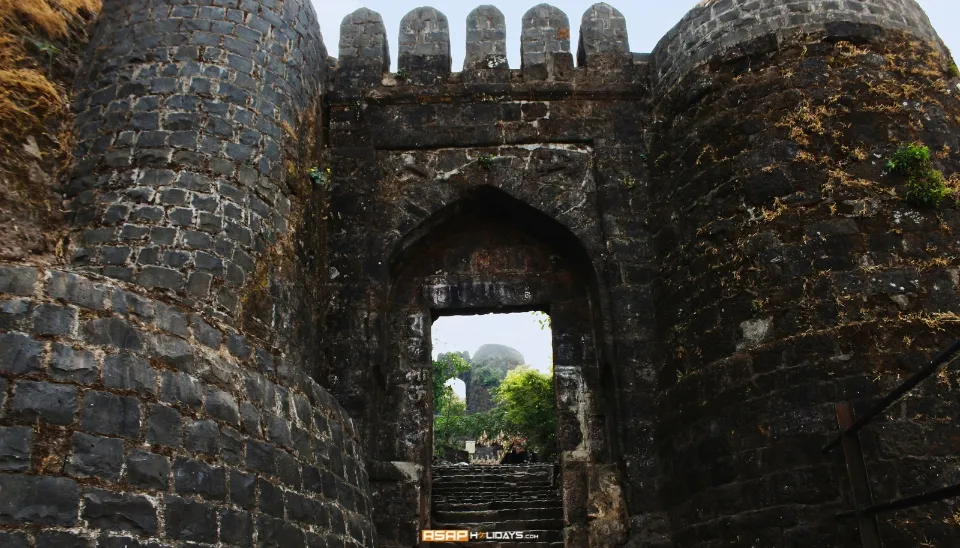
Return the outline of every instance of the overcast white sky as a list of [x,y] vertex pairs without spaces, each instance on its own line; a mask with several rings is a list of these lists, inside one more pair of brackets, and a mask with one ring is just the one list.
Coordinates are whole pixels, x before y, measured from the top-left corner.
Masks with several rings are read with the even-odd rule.
[[[508,58],[511,68],[520,68],[520,32],[522,15],[531,7],[541,2],[534,0],[523,2],[498,2],[491,0],[474,0],[465,2],[461,0],[406,1],[400,0],[314,0],[328,53],[334,57],[338,57],[339,27],[343,17],[361,7],[372,9],[383,16],[389,39],[393,70],[397,68],[397,35],[400,21],[405,14],[417,7],[425,5],[437,8],[446,15],[450,23],[453,70],[458,71],[462,68],[465,44],[465,20],[470,11],[484,3],[494,4],[506,15]],[[650,52],[662,36],[680,20],[686,12],[694,6],[698,0],[680,0],[674,1],[656,0],[636,1],[607,1],[623,13],[627,21],[631,50],[638,53]],[[956,54],[960,49],[960,0],[918,0],[929,16],[933,25],[950,49]],[[556,0],[549,3],[561,9],[568,15],[571,25],[571,47],[575,54],[581,16],[595,2],[584,0]]]
[[[502,344],[518,350],[524,356],[526,363],[543,372],[548,372],[552,362],[552,351],[551,332],[549,328],[542,329],[534,313],[511,313],[445,317],[438,318],[432,326],[433,350],[434,358],[440,353],[467,351],[473,357],[479,347],[485,344]],[[456,393],[463,398],[465,390],[463,381],[452,381],[447,383],[453,386]]]

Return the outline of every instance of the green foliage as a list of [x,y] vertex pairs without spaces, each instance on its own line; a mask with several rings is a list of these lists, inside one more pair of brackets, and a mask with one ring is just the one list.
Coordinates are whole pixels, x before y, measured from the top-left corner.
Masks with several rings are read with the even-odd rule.
[[954,78],[960,77],[960,70],[956,63],[951,63],[948,68],[947,73],[949,77]]
[[488,388],[497,386],[501,380],[500,373],[497,369],[481,365],[473,371],[473,380],[478,382]]
[[494,156],[486,154],[482,154],[478,156],[477,161],[480,167],[486,170],[490,170],[493,165]]
[[915,170],[928,165],[931,159],[931,152],[927,146],[917,143],[910,143],[899,148],[887,163],[887,168],[893,172],[908,175]]
[[498,407],[502,408],[506,430],[514,432],[527,439],[531,446],[546,459],[554,458],[556,450],[557,415],[552,375],[544,374],[527,366],[521,366],[509,372],[494,394]]
[[545,312],[538,311],[533,313],[535,320],[540,326],[541,330],[549,329],[552,328],[551,317]]
[[409,78],[409,71],[405,68],[401,68],[397,71],[396,76],[396,78],[401,80],[405,80]]
[[478,440],[484,433],[495,436],[502,431],[510,437],[526,438],[531,447],[545,459],[553,459],[556,454],[556,438],[557,420],[552,375],[546,375],[526,366],[521,366],[508,373],[502,382],[496,369],[481,367],[472,369],[473,379],[489,387],[500,385],[492,390],[496,404],[492,409],[486,412],[467,414],[466,405],[446,383],[472,368],[460,355],[450,354],[433,362],[434,421],[434,454],[440,456],[446,449],[463,450],[463,440]]
[[623,179],[623,184],[627,189],[631,189],[635,187],[637,183],[636,179],[631,176],[628,176]]
[[316,166],[315,166],[310,169],[308,173],[310,178],[315,185],[321,186],[325,186],[329,180],[330,175],[331,171],[329,167],[324,170],[322,170]]
[[946,186],[942,173],[931,166],[931,153],[929,147],[918,143],[911,143],[900,147],[887,163],[887,168],[891,171],[908,177],[906,201],[912,205],[916,206],[937,207],[941,201],[951,193],[950,189]]

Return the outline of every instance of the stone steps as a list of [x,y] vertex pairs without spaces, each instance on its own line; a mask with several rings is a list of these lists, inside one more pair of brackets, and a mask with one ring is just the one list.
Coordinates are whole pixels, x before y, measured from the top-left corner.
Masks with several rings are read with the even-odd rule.
[[[498,540],[487,542],[470,542],[474,546],[494,548],[559,548],[563,546],[563,510],[560,492],[554,480],[554,464],[537,464],[524,466],[441,466],[433,468],[431,493],[432,507],[431,528],[436,529],[460,529],[495,532],[522,531],[538,535],[538,539],[534,541]],[[431,543],[422,545],[426,548],[462,546],[451,543]]]
[[495,522],[512,519],[533,520],[556,519],[562,519],[562,507],[558,506],[553,508],[520,507],[511,509],[489,510],[474,511],[449,509],[438,506],[433,511],[434,518],[445,523],[478,523]]
[[552,497],[539,501],[542,503],[534,505],[527,499],[512,501],[494,501],[466,502],[458,498],[448,502],[444,502],[440,504],[434,504],[435,509],[441,511],[474,512],[506,510],[535,508],[542,509],[557,509],[562,511],[562,504],[560,500],[556,500]]

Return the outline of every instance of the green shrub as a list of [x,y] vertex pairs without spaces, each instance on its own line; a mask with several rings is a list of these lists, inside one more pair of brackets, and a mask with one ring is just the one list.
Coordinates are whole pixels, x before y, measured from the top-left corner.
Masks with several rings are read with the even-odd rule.
[[950,194],[950,190],[946,187],[943,176],[941,172],[932,168],[926,168],[924,170],[911,174],[907,184],[908,192],[907,190],[906,200],[913,205],[935,207],[939,205],[942,200]]
[[929,147],[919,143],[910,143],[900,147],[887,163],[887,168],[892,172],[907,176],[907,188],[906,201],[915,206],[935,207],[951,193],[944,181],[943,174],[931,166],[931,153]]

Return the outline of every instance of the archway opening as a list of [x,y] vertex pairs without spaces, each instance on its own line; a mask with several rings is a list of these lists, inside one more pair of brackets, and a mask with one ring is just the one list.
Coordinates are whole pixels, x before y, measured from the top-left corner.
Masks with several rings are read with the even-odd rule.
[[558,455],[556,444],[557,427],[556,394],[553,373],[553,345],[549,314],[538,311],[448,315],[436,318],[432,325],[433,401],[433,462],[441,464],[466,463],[478,465],[517,464],[539,462],[555,462]]

